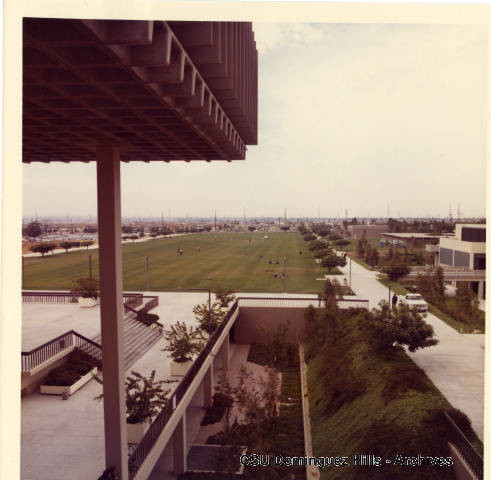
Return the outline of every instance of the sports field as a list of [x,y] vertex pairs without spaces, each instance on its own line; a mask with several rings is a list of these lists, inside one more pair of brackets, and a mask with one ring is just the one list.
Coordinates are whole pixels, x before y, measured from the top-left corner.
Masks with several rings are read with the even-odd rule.
[[[300,234],[296,232],[258,233],[216,233],[211,232],[150,240],[146,242],[123,244],[123,273],[124,291],[146,291],[146,257],[149,257],[149,282],[151,291],[181,291],[187,288],[225,288],[240,292],[284,292],[283,271],[283,258],[286,257],[286,292],[291,293],[317,293],[324,284],[315,280],[325,274],[326,270],[319,267]],[[44,289],[63,290],[70,289],[75,279],[89,276],[88,254],[92,255],[92,270],[94,278],[98,278],[98,250],[79,250],[42,257],[25,257],[24,264],[23,289]],[[268,264],[269,260],[277,260],[280,264]],[[177,255],[178,247],[183,251],[183,255]],[[273,277],[273,271],[277,272],[277,278]]]

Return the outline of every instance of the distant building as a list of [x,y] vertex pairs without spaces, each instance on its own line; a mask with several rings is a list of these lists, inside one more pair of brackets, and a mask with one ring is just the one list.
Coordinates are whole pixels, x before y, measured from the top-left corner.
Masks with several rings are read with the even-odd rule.
[[466,282],[477,293],[479,298],[484,299],[485,295],[486,245],[486,224],[456,224],[455,231],[455,237],[444,238],[440,238],[439,249],[435,263],[446,270],[450,269],[454,271],[454,278],[451,283],[455,286],[459,283]]
[[347,227],[348,231],[353,239],[359,239],[363,238],[370,239],[379,238],[383,233],[388,232],[388,228],[387,224],[380,224],[378,225],[350,225]]

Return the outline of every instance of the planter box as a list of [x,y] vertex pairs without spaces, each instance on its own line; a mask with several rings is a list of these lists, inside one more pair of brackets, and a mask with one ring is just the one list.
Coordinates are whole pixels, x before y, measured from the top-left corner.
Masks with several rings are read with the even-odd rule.
[[138,423],[134,424],[127,423],[127,443],[138,444],[141,440],[148,429],[150,425],[147,421],[142,423]]
[[58,395],[62,395],[65,390],[67,390],[69,395],[71,395],[74,393],[84,385],[96,375],[97,371],[97,367],[94,367],[93,369],[83,376],[76,382],[70,386],[55,386],[41,385],[40,390],[42,394]]
[[79,306],[82,308],[89,308],[95,306],[97,303],[96,299],[90,298],[79,297],[78,300]]
[[173,376],[183,376],[186,374],[192,363],[192,359],[190,361],[179,363],[172,361],[170,367],[170,375]]

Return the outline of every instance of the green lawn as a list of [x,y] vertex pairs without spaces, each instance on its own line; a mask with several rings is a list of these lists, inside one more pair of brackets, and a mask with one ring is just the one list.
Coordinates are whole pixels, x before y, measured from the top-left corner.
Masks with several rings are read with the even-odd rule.
[[[146,290],[146,255],[150,262],[150,290],[155,291],[180,291],[187,288],[212,288],[221,287],[242,292],[266,292],[277,293],[283,291],[283,257],[286,257],[286,288],[289,293],[313,293],[321,291],[323,284],[315,278],[321,278],[328,271],[318,265],[300,234],[296,232],[267,232],[268,240],[264,239],[264,233],[206,233],[154,239],[146,242],[123,244],[123,281],[125,290]],[[24,263],[23,289],[70,289],[75,279],[89,276],[88,255],[92,256],[93,276],[98,279],[98,250],[79,250],[71,252],[41,257],[25,257]],[[267,264],[270,259],[280,261],[278,265]],[[176,255],[179,247],[185,253],[181,256]],[[273,269],[278,273],[278,278],[273,278]]]

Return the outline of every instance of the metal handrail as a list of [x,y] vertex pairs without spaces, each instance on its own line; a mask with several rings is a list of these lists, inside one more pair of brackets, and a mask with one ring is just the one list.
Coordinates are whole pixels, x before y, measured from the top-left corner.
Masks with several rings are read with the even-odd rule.
[[448,414],[445,410],[444,414],[448,423],[452,429],[453,434],[450,439],[454,446],[460,453],[469,467],[479,480],[483,479],[483,459],[475,449],[464,434]]
[[[92,346],[92,353],[96,348],[98,354],[91,353],[96,359],[101,352],[101,345],[73,330],[70,330],[47,342],[27,352],[21,352],[21,365],[22,371],[28,371],[33,369],[70,347],[74,346],[74,337],[82,340]],[[82,345],[75,340],[76,346],[80,347]]]
[[203,349],[193,363],[169,399],[166,405],[163,409],[157,416],[130,457],[128,461],[130,480],[133,480],[151,450],[170,419],[173,412],[180,403],[189,386],[196,377],[206,359],[212,350],[221,334],[227,326],[238,307],[238,300],[236,300],[225,316],[223,321],[211,336]]

